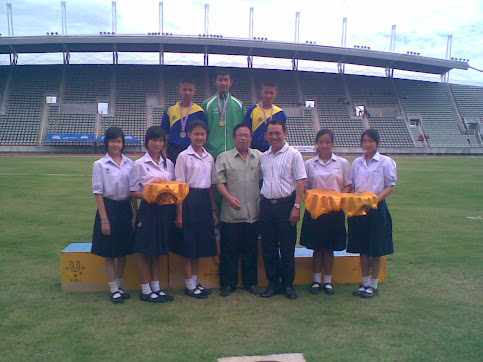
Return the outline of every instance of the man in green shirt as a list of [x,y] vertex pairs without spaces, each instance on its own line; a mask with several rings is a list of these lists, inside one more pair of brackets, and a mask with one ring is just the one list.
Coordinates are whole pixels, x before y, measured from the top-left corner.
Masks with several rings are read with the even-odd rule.
[[234,142],[232,137],[232,133],[235,126],[243,122],[245,114],[245,108],[243,102],[232,96],[229,91],[233,81],[229,73],[224,71],[217,74],[215,82],[217,89],[217,93],[203,102],[202,106],[208,119],[209,136],[205,146],[208,152],[216,159],[220,153],[234,148]]
[[216,185],[219,192],[223,197],[221,212],[220,268],[220,295],[227,296],[236,289],[238,282],[238,262],[241,255],[242,267],[242,278],[244,287],[252,294],[258,294],[257,280],[258,248],[257,244],[259,231],[258,222],[260,215],[259,203],[260,199],[260,160],[262,153],[258,150],[250,148],[252,137],[251,127],[240,123],[234,129],[232,138],[235,145],[234,149],[222,153],[218,156],[213,173],[212,183]]

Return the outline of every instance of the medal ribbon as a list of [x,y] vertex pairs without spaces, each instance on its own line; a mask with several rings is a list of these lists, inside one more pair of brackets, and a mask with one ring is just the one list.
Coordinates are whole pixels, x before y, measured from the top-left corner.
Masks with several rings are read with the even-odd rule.
[[259,104],[259,105],[262,110],[262,112],[264,120],[264,122],[265,126],[268,122],[268,121],[272,120],[272,119],[274,112],[274,107],[272,103],[271,112],[270,118],[267,119],[266,115],[265,114],[265,110],[262,106],[262,103]]
[[193,103],[194,102],[191,102],[188,108],[188,112],[187,112],[186,116],[183,116],[183,107],[181,106],[181,102],[179,102],[180,109],[180,113],[181,119],[180,117],[182,131],[184,132],[185,130],[188,119]]
[[227,95],[226,100],[222,111],[221,102],[220,98],[221,98],[219,93],[217,93],[217,99],[219,107],[221,120],[222,120],[226,119],[224,118],[226,113],[228,102],[229,104],[230,95],[228,92]]

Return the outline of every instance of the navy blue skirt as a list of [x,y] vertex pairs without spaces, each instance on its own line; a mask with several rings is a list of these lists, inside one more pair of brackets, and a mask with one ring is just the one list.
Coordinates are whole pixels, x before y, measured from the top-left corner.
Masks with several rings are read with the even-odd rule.
[[156,257],[169,254],[169,244],[172,243],[175,237],[175,205],[160,205],[156,203],[149,203],[143,200],[140,205],[136,220],[135,233],[134,251],[142,254],[148,256]]
[[377,257],[392,254],[394,253],[392,231],[392,220],[385,200],[378,203],[378,208],[369,210],[366,216],[355,216],[348,218],[348,237],[347,252],[352,253],[359,253]]
[[305,209],[300,238],[300,244],[309,249],[317,251],[338,251],[346,249],[347,234],[345,224],[345,215],[343,211],[332,212],[322,215],[316,219],[313,219],[310,213]]
[[177,238],[176,243],[172,244],[171,251],[182,256],[189,258],[195,258],[215,256],[218,254],[211,200],[210,198],[209,189],[192,189],[191,187],[189,194],[183,202],[183,214],[182,212],[183,225],[182,229],[177,229]]
[[102,235],[101,224],[101,220],[98,210],[96,214],[93,232],[91,253],[102,257],[113,258],[125,256],[133,253],[132,242],[132,223],[133,213],[130,199],[122,201],[112,200],[107,198],[103,198],[107,215],[111,228],[111,236]]

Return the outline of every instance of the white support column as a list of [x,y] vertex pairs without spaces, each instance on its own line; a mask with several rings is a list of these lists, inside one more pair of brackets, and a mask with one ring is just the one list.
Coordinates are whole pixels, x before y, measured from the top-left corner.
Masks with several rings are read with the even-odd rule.
[[163,2],[159,2],[159,31],[160,33],[164,33],[164,4]]
[[341,46],[342,47],[346,47],[347,31],[347,19],[345,16],[343,19],[342,29]]
[[204,7],[204,34],[207,35],[209,34],[209,4],[205,4]]
[[301,42],[300,41],[299,36],[300,38],[300,12],[296,12],[295,17],[295,37],[294,41],[297,43]]
[[390,44],[389,52],[390,52],[394,53],[395,51],[396,33],[396,25],[392,25],[391,35]]
[[112,1],[112,33],[116,33],[117,35],[117,12],[116,1]]
[[[452,51],[452,35],[448,35],[447,40],[446,59],[449,60],[450,60]],[[449,81],[449,71],[441,77],[441,79],[443,82],[448,83]]]
[[13,17],[12,9],[12,5],[11,3],[7,3],[6,5],[7,9],[7,14],[8,32],[8,36],[14,36]]
[[62,23],[62,35],[67,35],[67,30],[66,13],[66,1],[61,1],[61,5]]

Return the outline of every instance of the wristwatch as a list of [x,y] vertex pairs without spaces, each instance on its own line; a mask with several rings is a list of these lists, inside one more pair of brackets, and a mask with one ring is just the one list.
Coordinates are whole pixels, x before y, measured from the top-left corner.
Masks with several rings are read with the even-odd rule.
[[294,208],[299,209],[301,209],[301,205],[299,204],[294,204]]

